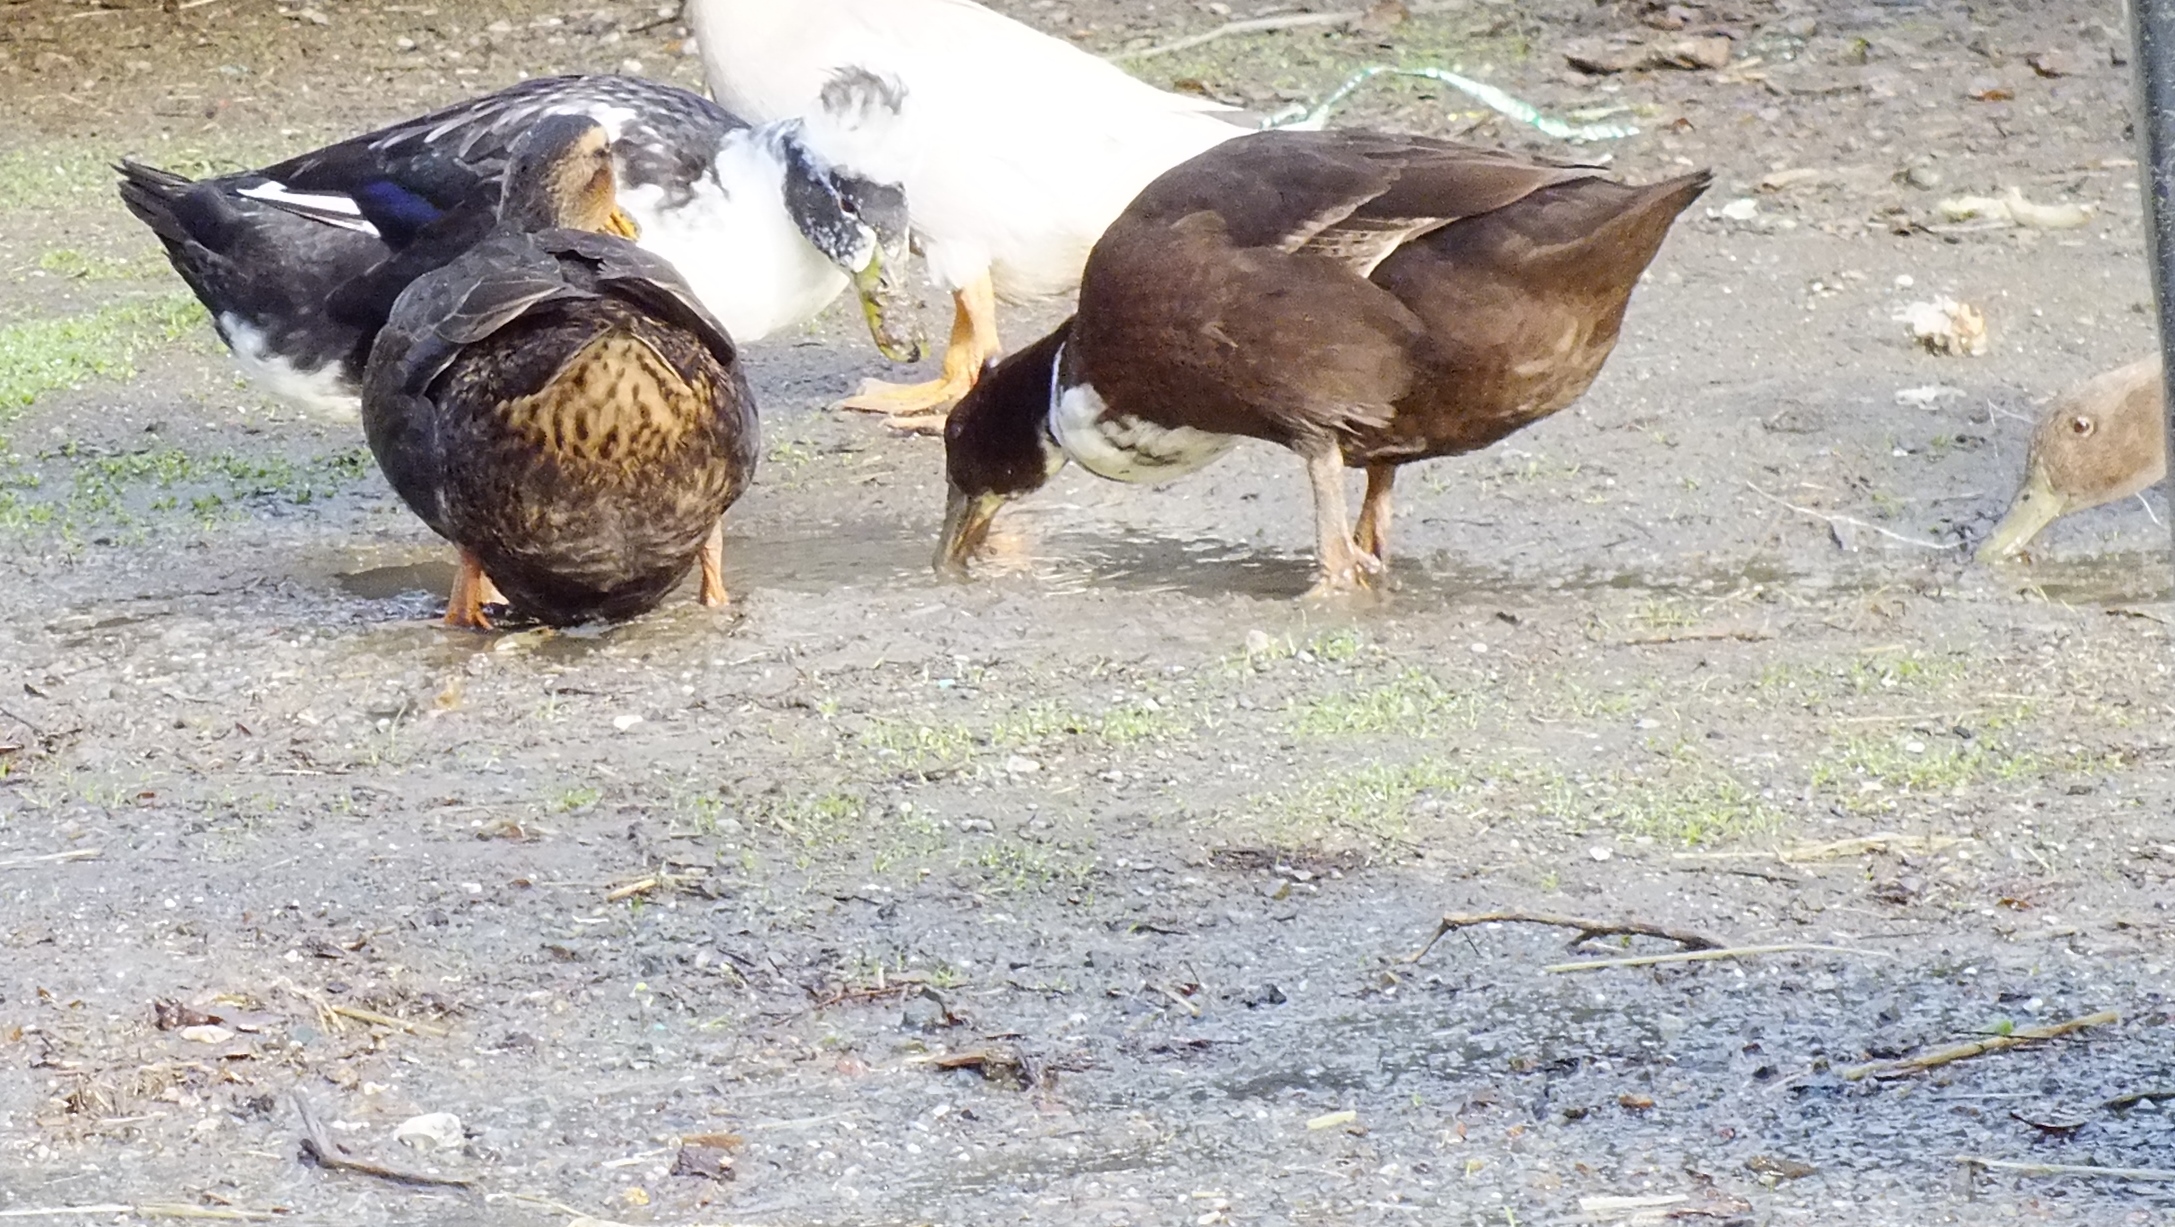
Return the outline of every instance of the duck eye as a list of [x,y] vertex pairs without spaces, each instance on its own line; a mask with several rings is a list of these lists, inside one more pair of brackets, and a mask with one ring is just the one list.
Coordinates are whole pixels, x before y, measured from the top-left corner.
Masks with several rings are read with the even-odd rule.
[[2088,416],[2080,415],[2073,418],[2070,424],[2071,429],[2074,435],[2081,438],[2090,436],[2096,428],[2094,420]]

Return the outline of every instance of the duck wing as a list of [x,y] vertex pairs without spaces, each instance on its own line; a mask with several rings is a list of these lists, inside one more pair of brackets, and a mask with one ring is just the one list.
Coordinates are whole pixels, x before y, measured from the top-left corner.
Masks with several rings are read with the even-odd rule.
[[445,266],[417,278],[400,294],[372,352],[366,391],[400,389],[421,395],[463,348],[483,340],[542,303],[556,299],[594,297],[593,293],[570,283],[557,260],[525,234],[497,232]]
[[1210,161],[1183,165],[1150,184],[1127,211],[1130,221],[1171,224],[1202,211],[1219,216],[1233,246],[1269,248],[1333,260],[1364,278],[1403,243],[1460,220],[1501,209],[1549,185],[1596,176],[1592,169],[1538,162],[1498,151],[1429,138],[1340,131],[1308,133],[1280,132],[1254,134],[1226,143]]
[[702,96],[664,83],[615,75],[593,74],[538,78],[367,133],[264,168],[258,175],[303,198],[366,193],[388,183],[441,212],[483,193],[493,197],[511,145],[538,117],[581,113],[601,123],[612,141],[622,187],[661,186],[668,201],[684,200],[695,182],[709,171],[727,135],[749,125]]
[[558,299],[594,297],[591,293],[569,283],[558,260],[523,233],[500,231],[489,236],[453,261],[412,281],[400,294],[371,349],[362,391],[362,417],[367,441],[395,492],[436,531],[446,534],[448,521],[442,502],[448,459],[442,416],[429,397],[431,387],[466,347],[486,338],[540,304]]
[[566,271],[597,293],[618,297],[671,324],[696,335],[726,369],[737,369],[737,346],[723,325],[705,308],[673,264],[619,237],[578,230],[559,229],[542,232],[534,238],[539,249],[575,267]]

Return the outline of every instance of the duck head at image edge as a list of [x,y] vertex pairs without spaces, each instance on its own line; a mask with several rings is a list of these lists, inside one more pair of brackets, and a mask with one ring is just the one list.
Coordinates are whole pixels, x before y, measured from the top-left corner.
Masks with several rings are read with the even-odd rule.
[[2096,376],[2054,400],[2035,427],[2026,458],[2026,476],[2007,513],[1978,550],[1978,560],[1986,564],[2022,553],[2055,519],[2133,496],[2160,482],[2167,474],[2166,408],[2160,359],[2155,355]]

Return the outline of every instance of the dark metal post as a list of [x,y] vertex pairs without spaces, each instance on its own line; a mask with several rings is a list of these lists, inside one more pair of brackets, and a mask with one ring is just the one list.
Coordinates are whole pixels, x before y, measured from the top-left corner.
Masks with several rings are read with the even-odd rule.
[[[2129,0],[2134,44],[2133,62],[2137,80],[2137,134],[2141,142],[2146,238],[2157,304],[2164,372],[2175,376],[2175,287],[2175,0]],[[2175,395],[2167,398],[2170,489],[2175,489]]]

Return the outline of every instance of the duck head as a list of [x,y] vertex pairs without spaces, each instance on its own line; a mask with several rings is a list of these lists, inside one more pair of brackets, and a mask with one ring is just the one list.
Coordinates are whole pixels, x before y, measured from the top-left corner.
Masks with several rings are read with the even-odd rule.
[[1979,561],[1988,562],[2018,554],[2053,521],[2067,514],[2130,497],[2158,482],[2166,474],[2167,452],[2161,373],[2157,359],[2147,359],[2094,378],[2055,402],[2036,429],[2029,448],[2026,479],[2006,515],[1979,550]]
[[910,242],[908,201],[903,187],[843,169],[814,153],[798,131],[787,131],[781,144],[787,170],[783,192],[786,210],[808,241],[851,277],[873,339],[884,356],[898,362],[919,361],[925,342],[905,295],[905,274]]
[[609,137],[603,126],[585,115],[560,114],[541,117],[512,144],[503,181],[499,221],[530,231],[559,227],[617,234],[616,184]]
[[950,410],[945,429],[948,489],[944,523],[933,564],[939,572],[961,578],[986,539],[995,513],[1007,502],[1041,487],[1064,465],[1066,457],[1048,431],[1048,414],[1064,343],[1072,327],[1069,320],[1050,335],[1003,360],[990,363],[973,389]]

